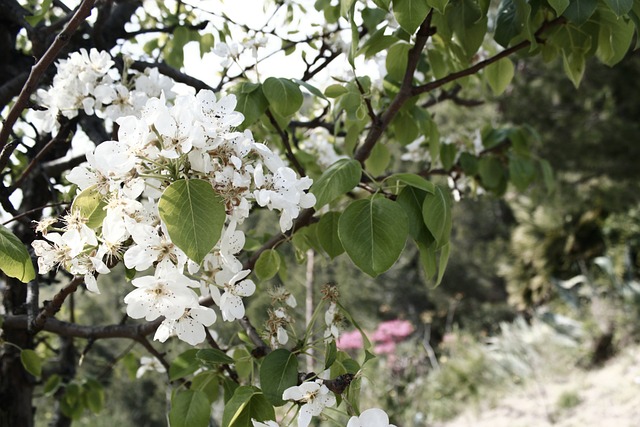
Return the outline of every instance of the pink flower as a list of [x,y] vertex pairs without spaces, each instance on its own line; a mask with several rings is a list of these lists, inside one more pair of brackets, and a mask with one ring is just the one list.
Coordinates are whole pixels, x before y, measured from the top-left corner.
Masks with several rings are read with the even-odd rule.
[[405,320],[396,319],[380,323],[377,329],[373,334],[372,339],[377,342],[383,342],[392,341],[396,342],[400,341],[413,333],[414,329],[410,322]]
[[342,350],[355,349],[359,349],[363,348],[363,339],[361,333],[357,330],[352,331],[341,334],[339,338],[336,343],[338,349]]

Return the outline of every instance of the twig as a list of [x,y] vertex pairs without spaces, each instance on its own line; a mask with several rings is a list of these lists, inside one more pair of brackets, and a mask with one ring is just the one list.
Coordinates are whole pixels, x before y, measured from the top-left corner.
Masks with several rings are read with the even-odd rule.
[[[490,58],[479,62],[468,68],[457,72],[452,73],[442,78],[420,86],[413,87],[411,92],[413,96],[427,92],[464,77],[475,74],[482,69],[495,62],[531,45],[530,41],[526,40],[504,50]],[[546,22],[534,33],[536,38],[546,31],[558,25],[564,24],[566,20],[563,16]]]
[[62,305],[68,296],[77,290],[78,286],[84,281],[84,276],[77,276],[72,279],[72,281],[53,297],[52,301],[45,305],[44,307],[34,320],[32,324],[29,325],[29,330],[36,332],[42,330],[47,319],[54,316],[60,309]]
[[67,45],[72,35],[80,24],[88,17],[93,7],[96,0],[83,0],[73,16],[62,31],[58,35],[45,53],[32,68],[28,78],[13,106],[9,112],[0,132],[0,170],[4,170],[13,151],[12,145],[7,143],[11,130],[24,109],[27,105],[29,97],[36,88],[39,81],[46,70],[56,58],[64,46]]
[[415,71],[419,61],[421,53],[428,39],[434,31],[431,27],[431,21],[433,10],[431,10],[421,25],[416,35],[416,40],[414,45],[410,50],[408,54],[407,66],[400,89],[385,112],[379,116],[381,119],[373,123],[367,135],[363,144],[356,152],[354,158],[362,163],[368,158],[373,148],[380,138],[382,134],[407,100],[414,96],[412,92],[412,83]]
[[274,127],[276,131],[279,135],[283,143],[285,150],[285,154],[296,170],[300,176],[306,176],[306,172],[293,153],[291,145],[289,140],[289,136],[287,132],[281,128],[277,121],[275,117],[268,108],[265,113],[268,118],[270,122]]

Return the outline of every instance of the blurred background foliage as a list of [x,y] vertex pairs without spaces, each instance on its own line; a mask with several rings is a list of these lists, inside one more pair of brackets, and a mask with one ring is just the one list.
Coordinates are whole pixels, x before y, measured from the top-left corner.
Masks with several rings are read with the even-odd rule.
[[[443,102],[435,112],[443,134],[469,138],[480,122],[497,116],[496,122],[529,125],[541,135],[536,154],[552,163],[557,183],[553,192],[541,185],[522,193],[508,193],[500,200],[490,195],[466,193],[454,208],[453,252],[444,279],[438,288],[425,281],[417,250],[406,251],[393,269],[373,280],[352,267],[344,254],[331,261],[317,254],[312,261],[314,299],[320,299],[320,286],[328,282],[337,283],[342,302],[365,330],[373,330],[381,320],[408,319],[416,328],[410,339],[400,344],[394,356],[380,356],[362,375],[375,386],[367,388],[367,399],[393,409],[391,420],[404,427],[419,426],[452,417],[471,402],[497,398],[508,386],[526,381],[542,382],[556,371],[577,364],[586,368],[601,364],[623,347],[640,340],[640,285],[637,280],[640,266],[640,143],[640,104],[634,94],[640,93],[640,55],[636,50],[614,69],[590,62],[578,92],[564,75],[560,63],[542,64],[529,59],[518,62],[514,82],[500,101],[463,109]],[[77,425],[97,427],[104,425],[166,426],[163,374],[148,373],[140,380],[135,379],[139,357],[148,353],[138,344],[127,357],[127,342],[99,341],[78,368],[106,384],[103,416],[94,419],[88,411]],[[128,289],[115,274],[101,278],[101,289],[109,296],[94,304],[91,298],[77,298],[87,323],[102,324],[123,320],[116,307]],[[297,258],[298,263],[287,263],[287,273],[257,285],[263,287],[285,286],[304,305],[310,253],[294,253],[289,244],[278,248],[281,256]],[[260,326],[270,300],[265,293],[248,300],[248,315]],[[215,325],[222,346],[238,343],[238,329],[218,321]],[[245,226],[255,235],[261,235],[273,219],[267,211],[263,219]],[[54,412],[41,406],[37,413],[42,426]],[[168,346],[170,358],[184,349],[176,342]],[[80,360],[84,348],[74,346],[70,351]],[[302,328],[304,318],[295,321]],[[344,330],[353,328],[345,321]]]

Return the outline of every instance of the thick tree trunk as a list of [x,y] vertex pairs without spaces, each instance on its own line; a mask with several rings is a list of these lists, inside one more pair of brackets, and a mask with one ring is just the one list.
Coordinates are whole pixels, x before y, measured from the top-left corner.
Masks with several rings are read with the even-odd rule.
[[[27,331],[13,330],[3,330],[3,337],[4,342],[0,349],[0,427],[32,427],[34,424],[33,420],[34,410],[32,402],[35,379],[22,366],[19,349],[33,348],[33,338]],[[26,290],[26,285],[15,280],[7,279],[7,287],[3,292],[4,309],[7,314],[25,314]]]

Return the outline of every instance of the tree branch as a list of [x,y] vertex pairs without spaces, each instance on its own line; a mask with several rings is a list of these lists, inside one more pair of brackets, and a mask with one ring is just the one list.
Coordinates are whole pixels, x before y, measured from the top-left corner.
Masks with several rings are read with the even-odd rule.
[[19,95],[14,105],[9,112],[0,132],[0,171],[5,168],[13,151],[14,146],[8,143],[9,136],[14,125],[24,109],[27,105],[29,97],[36,88],[39,81],[46,70],[57,57],[63,47],[67,45],[72,35],[78,27],[89,15],[94,5],[95,0],[83,0],[71,19],[37,63],[33,66],[28,78]]
[[219,91],[204,82],[196,78],[183,73],[165,63],[160,62],[156,62],[134,61],[129,68],[142,72],[147,68],[157,68],[160,73],[173,79],[178,82],[183,83],[196,89],[197,90],[210,90],[215,92]]
[[[413,87],[411,92],[413,96],[428,92],[461,78],[475,74],[479,71],[491,64],[531,45],[530,41],[526,40],[504,50],[490,58],[479,62],[468,68],[457,72],[452,73],[442,78],[420,86]],[[545,22],[535,33],[536,38],[549,29],[566,22],[565,17],[560,17],[553,20]]]
[[356,152],[354,158],[362,163],[368,158],[373,148],[380,138],[382,134],[407,100],[414,96],[412,92],[412,85],[414,74],[420,58],[421,53],[429,37],[434,33],[431,27],[432,9],[427,16],[421,25],[417,33],[415,43],[408,54],[407,67],[400,89],[385,112],[378,116],[379,120],[373,123],[368,133],[362,146]]
[[304,168],[299,162],[293,153],[291,145],[289,140],[289,136],[287,132],[281,128],[276,119],[270,110],[271,109],[267,109],[265,113],[273,127],[279,135],[283,143],[285,150],[285,154],[300,176],[307,176]]

